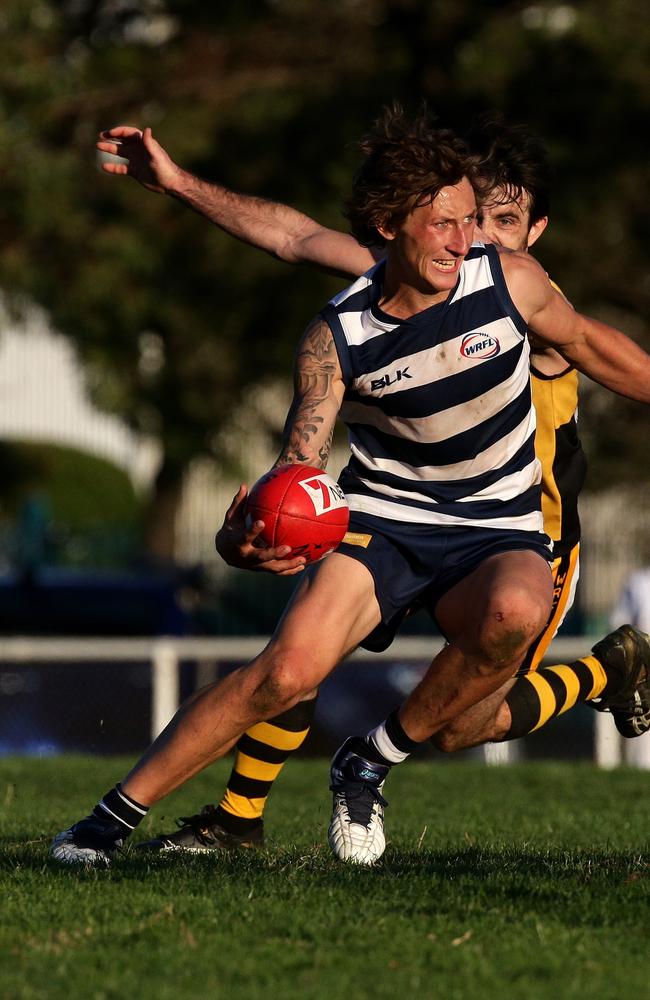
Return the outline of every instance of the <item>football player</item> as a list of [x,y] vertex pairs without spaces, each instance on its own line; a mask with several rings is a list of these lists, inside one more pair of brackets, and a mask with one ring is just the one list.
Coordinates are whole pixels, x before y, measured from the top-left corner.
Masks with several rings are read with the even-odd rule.
[[[384,754],[388,732],[394,752],[405,755],[433,723],[437,741],[445,750],[524,734],[581,700],[600,698],[616,711],[626,713],[642,680],[646,651],[642,637],[616,634],[597,646],[592,657],[553,669],[559,684],[534,684],[519,700],[513,695],[535,671],[569,603],[576,576],[578,531],[575,495],[568,504],[558,487],[557,462],[568,460],[575,471],[573,493],[578,491],[585,466],[575,432],[576,372],[556,348],[534,344],[533,371],[539,382],[567,380],[567,391],[554,393],[559,405],[547,409],[545,483],[545,523],[555,536],[554,601],[542,636],[528,652],[526,677],[515,682],[510,676],[470,707],[442,721],[431,713],[431,692],[425,684],[371,741],[348,741],[333,763],[336,816],[333,826],[368,829],[370,845],[338,844],[335,832],[330,837],[338,856],[374,861],[381,838],[381,798],[378,789],[393,760]],[[237,236],[259,244],[287,259],[300,259],[355,273],[365,269],[378,255],[356,244],[357,266],[352,238],[323,228],[290,209],[238,195],[190,177],[174,166],[149,133],[120,128],[104,136],[99,148],[115,153],[117,139],[124,144],[118,151],[129,154],[129,167],[108,165],[109,172],[130,172],[149,187],[174,193]],[[309,696],[278,717],[251,730],[238,745],[238,757],[225,800],[218,807],[191,818],[179,832],[159,839],[152,846],[195,849],[261,840],[261,808],[272,779],[289,751],[299,744],[308,727],[287,717],[314,702]],[[483,179],[490,177],[490,193],[478,211],[485,236],[517,250],[528,248],[543,231],[547,215],[542,182],[537,200],[533,175],[525,175],[526,156],[507,158],[503,150],[510,141],[503,126],[491,131],[485,123],[481,134],[493,146],[482,162]],[[232,564],[254,566],[284,573],[300,572],[300,560],[287,560],[282,550],[261,553],[253,547],[255,532],[245,532],[241,522],[242,488],[232,506],[218,540],[219,551]],[[412,270],[428,270],[417,241],[428,245],[421,232],[400,234],[400,248]],[[452,250],[451,245],[433,263],[438,284],[443,273],[455,276],[466,253]],[[102,802],[98,819],[109,814],[114,819],[129,806],[129,792],[116,787]],[[73,861],[75,842],[84,833],[74,828],[60,836],[60,854]],[[371,806],[367,823],[349,809],[359,795]],[[425,591],[421,599],[439,614],[446,596]],[[383,620],[370,636],[370,643],[387,644]],[[395,261],[397,235],[383,233]],[[457,185],[449,185],[457,205],[465,201]],[[409,602],[388,622],[392,633]],[[372,778],[358,779],[360,761],[362,771],[375,769]],[[571,442],[570,452],[557,446],[563,435]],[[516,140],[522,149],[530,140],[520,131]],[[263,779],[253,774],[256,759],[262,766]],[[449,654],[443,657],[442,674],[449,673]],[[450,598],[451,625],[457,610],[454,598]],[[298,733],[291,746],[282,733]],[[269,748],[277,753],[274,760],[264,760]],[[440,680],[440,661],[431,675]],[[538,429],[536,449],[543,453]],[[486,686],[473,683],[475,692]]]

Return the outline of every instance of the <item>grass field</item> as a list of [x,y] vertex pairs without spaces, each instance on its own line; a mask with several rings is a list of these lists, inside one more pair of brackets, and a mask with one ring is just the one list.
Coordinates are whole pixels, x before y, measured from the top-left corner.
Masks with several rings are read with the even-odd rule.
[[[263,998],[439,998],[443,1000],[582,1000],[650,997],[647,960],[650,917],[648,870],[649,774],[635,771],[599,772],[586,765],[526,765],[488,769],[478,764],[412,763],[390,777],[389,846],[383,862],[372,870],[341,866],[332,860],[323,841],[329,814],[326,761],[298,761],[286,768],[267,810],[267,848],[264,852],[191,859],[126,855],[108,871],[61,871],[46,856],[49,836],[81,816],[126,768],[123,759],[62,758],[2,761],[0,992],[2,1000],[123,998],[257,1000]],[[148,816],[143,835],[170,827],[170,820],[214,799],[227,774],[227,763],[203,775]]]

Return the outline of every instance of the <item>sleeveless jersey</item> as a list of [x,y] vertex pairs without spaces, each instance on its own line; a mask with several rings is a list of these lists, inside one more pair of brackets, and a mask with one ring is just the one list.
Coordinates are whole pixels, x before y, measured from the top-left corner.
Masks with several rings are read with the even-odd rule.
[[473,244],[460,269],[456,286],[447,299],[403,321],[385,314],[379,307],[385,263],[381,262],[329,302],[321,314],[332,330],[346,386],[341,415],[348,428],[352,458],[339,479],[353,511],[414,524],[542,531],[540,467],[534,451],[535,413],[531,403],[527,327],[510,298],[495,247]]
[[556,375],[546,375],[534,368],[534,360],[531,364],[531,383],[533,402],[537,415],[535,449],[542,466],[542,508],[545,532],[553,539],[553,556],[565,556],[580,539],[580,525],[578,513],[578,497],[586,476],[586,458],[577,432],[578,374],[571,366]]

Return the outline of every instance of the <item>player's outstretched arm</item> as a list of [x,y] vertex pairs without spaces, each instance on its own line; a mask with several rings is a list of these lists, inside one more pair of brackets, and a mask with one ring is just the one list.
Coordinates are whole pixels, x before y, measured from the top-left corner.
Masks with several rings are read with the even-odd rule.
[[120,157],[127,162],[118,162],[106,161],[101,164],[103,171],[109,174],[132,177],[148,189],[161,194],[170,193],[178,181],[182,172],[159,143],[154,139],[150,127],[142,131],[134,126],[117,126],[101,132],[96,145],[99,151]]
[[125,158],[127,163],[103,162],[102,169],[108,174],[131,176],[148,189],[177,198],[229,234],[286,262],[308,264],[347,276],[361,275],[378,260],[382,253],[364,248],[351,235],[327,228],[290,206],[235,192],[218,184],[205,181],[179,167],[154,137],[150,128],[142,130],[128,126],[117,126],[101,132],[97,147],[100,151]]
[[[294,394],[283,432],[283,444],[275,466],[287,464],[302,464],[325,468],[329,457],[335,422],[343,397],[344,385],[337,353],[330,328],[322,319],[318,318],[309,325],[298,346],[294,368]],[[256,539],[265,525],[261,520],[247,526],[244,512],[248,489],[243,484],[233,500],[215,540],[217,551],[228,564],[234,567],[271,572],[277,575],[293,575],[304,569],[305,561],[303,557],[287,559],[290,546],[264,549],[256,546]]]
[[641,402],[650,403],[650,356],[620,330],[575,311],[562,294],[554,289],[543,269],[528,254],[513,254],[503,259],[504,272],[513,301],[535,335],[545,343],[554,348],[574,367],[602,385],[624,396]]

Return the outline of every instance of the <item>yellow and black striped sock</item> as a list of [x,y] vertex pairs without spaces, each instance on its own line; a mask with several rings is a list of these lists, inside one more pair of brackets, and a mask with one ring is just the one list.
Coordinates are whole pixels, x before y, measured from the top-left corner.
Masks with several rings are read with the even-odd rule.
[[239,834],[247,832],[260,824],[268,795],[287,758],[303,744],[307,736],[313,719],[317,697],[297,703],[294,707],[266,722],[257,724],[249,729],[237,742],[235,760],[225,793],[217,809],[220,824],[230,833]]
[[608,692],[609,687],[618,688],[621,682],[620,673],[604,667],[595,656],[587,656],[570,664],[562,664],[541,668],[518,678],[505,699],[511,714],[511,726],[504,740],[516,739],[535,731],[552,719],[574,707],[576,703],[592,700]]

